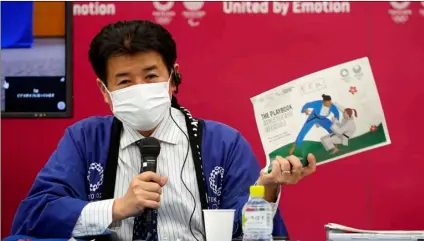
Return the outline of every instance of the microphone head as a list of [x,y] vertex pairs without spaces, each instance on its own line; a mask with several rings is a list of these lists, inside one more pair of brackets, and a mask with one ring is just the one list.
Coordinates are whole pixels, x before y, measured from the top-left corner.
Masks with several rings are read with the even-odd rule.
[[142,139],[137,143],[140,149],[142,156],[146,157],[150,157],[157,158],[160,152],[161,147],[159,142],[156,138],[152,137],[147,137]]

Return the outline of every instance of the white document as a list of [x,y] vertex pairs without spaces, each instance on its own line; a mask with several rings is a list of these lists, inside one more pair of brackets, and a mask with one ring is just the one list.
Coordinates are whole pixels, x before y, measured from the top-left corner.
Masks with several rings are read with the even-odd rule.
[[261,140],[268,162],[274,159],[277,155],[285,157],[291,154],[298,156],[304,162],[308,153],[314,153],[319,164],[325,163],[368,150],[387,145],[391,143],[383,110],[368,58],[365,57],[316,72],[297,79],[250,98],[254,108],[255,117]]
[[397,234],[416,235],[424,235],[424,230],[420,231],[403,231],[399,230],[395,231],[373,230],[367,230],[357,229],[333,223],[330,223],[324,226],[331,231],[338,231],[354,233],[359,233],[378,234]]
[[327,241],[424,241],[424,236],[423,234],[419,235],[409,234],[380,234],[358,233],[336,233],[330,232],[327,236]]

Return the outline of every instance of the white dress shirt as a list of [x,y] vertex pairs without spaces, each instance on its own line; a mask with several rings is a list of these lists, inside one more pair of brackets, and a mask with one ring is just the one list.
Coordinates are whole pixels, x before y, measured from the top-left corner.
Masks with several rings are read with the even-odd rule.
[[[168,177],[168,182],[163,188],[161,198],[161,205],[158,211],[158,237],[160,241],[196,241],[189,228],[189,220],[196,202],[196,207],[191,223],[192,231],[198,240],[204,240],[202,235],[205,231],[203,226],[201,205],[195,169],[190,146],[186,137],[181,131],[178,126],[188,135],[184,114],[179,110],[171,108],[172,117],[168,114],[151,136],[160,141],[161,150],[157,163],[157,174]],[[132,241],[134,217],[128,218],[116,223],[112,223],[112,208],[114,199],[99,201],[91,202],[84,207],[72,233],[74,237],[98,235],[109,229],[115,232],[120,240]],[[126,192],[132,179],[140,173],[141,163],[141,154],[135,142],[143,138],[141,134],[124,125],[121,136],[114,197],[118,198],[123,196]],[[275,211],[278,205],[273,204]],[[173,118],[178,125],[174,123]]]

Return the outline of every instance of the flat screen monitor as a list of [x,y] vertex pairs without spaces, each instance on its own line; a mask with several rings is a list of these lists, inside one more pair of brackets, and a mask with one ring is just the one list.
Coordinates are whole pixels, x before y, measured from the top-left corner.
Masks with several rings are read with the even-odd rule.
[[48,26],[48,15],[42,13],[47,5],[37,5],[38,3],[45,4],[51,2],[31,2],[23,1],[9,2],[1,1],[1,8],[1,114],[2,118],[6,117],[13,118],[72,117],[72,55],[72,9],[71,2],[54,2],[60,6],[55,8],[56,16],[54,24],[57,31],[52,33],[44,33],[53,30],[53,25]]

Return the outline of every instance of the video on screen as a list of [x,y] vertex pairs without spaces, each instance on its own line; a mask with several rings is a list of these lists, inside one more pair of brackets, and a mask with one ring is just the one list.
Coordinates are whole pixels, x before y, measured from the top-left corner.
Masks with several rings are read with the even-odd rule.
[[[49,33],[43,36],[43,32],[35,28],[37,14],[35,14],[35,2],[7,2],[1,1],[1,8],[1,88],[2,93],[1,108],[2,113],[26,113],[67,112],[66,58],[65,18],[63,17],[63,27],[62,32],[53,33]],[[36,30],[42,33],[38,33],[34,30]]]

